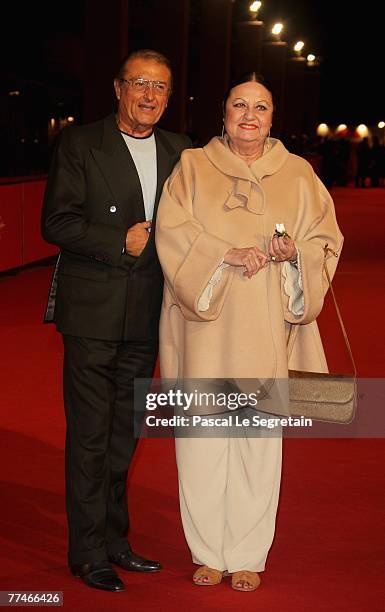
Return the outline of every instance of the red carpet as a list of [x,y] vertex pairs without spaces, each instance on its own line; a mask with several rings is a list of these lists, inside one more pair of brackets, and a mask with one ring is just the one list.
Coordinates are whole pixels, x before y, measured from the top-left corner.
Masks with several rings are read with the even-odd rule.
[[[127,586],[126,593],[110,594],[91,590],[69,575],[66,566],[66,535],[63,489],[63,458],[64,420],[61,403],[61,340],[52,327],[40,325],[52,268],[34,267],[13,275],[0,277],[0,344],[1,400],[0,462],[1,468],[0,552],[0,590],[60,590],[64,592],[64,609],[80,610],[89,605],[96,611],[130,610],[211,611],[242,609],[287,612],[324,611],[375,612],[384,610],[385,592],[385,489],[384,484],[385,440],[285,440],[282,489],[275,541],[258,592],[250,594],[232,592],[227,581],[218,587],[202,589],[191,584],[192,565],[182,532],[178,508],[176,473],[172,440],[149,440],[141,442],[130,477],[130,495],[132,511],[132,543],[139,552],[161,559],[165,569],[162,573],[146,576],[121,572]],[[385,214],[385,190],[341,189],[333,190],[339,220],[346,242],[335,286],[361,377],[385,376],[384,322],[385,300],[383,237]],[[335,336],[336,325],[332,308],[327,303],[321,324],[331,368],[345,364],[343,346]]]

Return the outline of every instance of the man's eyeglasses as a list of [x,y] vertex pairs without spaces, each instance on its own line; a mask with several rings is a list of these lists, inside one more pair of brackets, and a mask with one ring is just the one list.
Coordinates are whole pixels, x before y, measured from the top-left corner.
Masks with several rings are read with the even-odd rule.
[[147,89],[151,87],[153,88],[156,94],[165,95],[169,93],[170,89],[166,83],[161,81],[156,81],[139,78],[133,78],[129,79],[121,78],[119,80],[128,84],[134,91],[139,92],[143,92]]

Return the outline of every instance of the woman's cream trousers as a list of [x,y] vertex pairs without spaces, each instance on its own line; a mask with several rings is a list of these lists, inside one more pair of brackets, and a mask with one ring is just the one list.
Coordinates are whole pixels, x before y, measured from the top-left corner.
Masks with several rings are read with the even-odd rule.
[[282,440],[276,431],[275,437],[249,437],[245,436],[220,438],[176,438],[176,453],[179,477],[180,507],[185,536],[195,563],[231,573],[241,570],[264,571],[267,556],[273,540],[280,485]]

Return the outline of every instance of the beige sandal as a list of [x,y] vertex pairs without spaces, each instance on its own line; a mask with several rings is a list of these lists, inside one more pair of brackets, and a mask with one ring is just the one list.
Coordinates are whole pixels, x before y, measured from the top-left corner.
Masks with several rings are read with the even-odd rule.
[[235,590],[246,592],[250,592],[256,590],[259,586],[261,582],[258,572],[253,572],[246,570],[238,571],[232,574],[231,586]]
[[219,584],[222,580],[223,572],[219,570],[211,568],[205,565],[198,567],[193,576],[193,581],[195,585],[202,586],[209,586]]

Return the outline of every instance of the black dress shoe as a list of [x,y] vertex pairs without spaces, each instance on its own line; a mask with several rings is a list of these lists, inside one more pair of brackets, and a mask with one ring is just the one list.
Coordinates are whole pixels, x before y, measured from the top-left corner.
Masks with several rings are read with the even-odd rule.
[[124,591],[125,589],[124,584],[114,570],[107,561],[100,561],[98,562],[93,562],[81,565],[71,565],[70,570],[73,575],[82,579],[85,584],[89,587],[113,592]]
[[147,560],[139,555],[135,554],[129,546],[125,551],[111,555],[108,557],[111,562],[119,566],[125,570],[129,571],[144,572],[155,572],[161,570],[162,568],[161,564],[157,561]]

